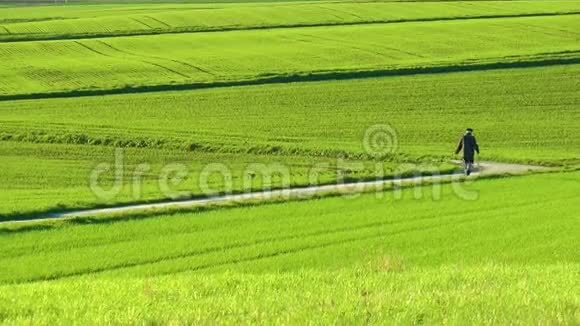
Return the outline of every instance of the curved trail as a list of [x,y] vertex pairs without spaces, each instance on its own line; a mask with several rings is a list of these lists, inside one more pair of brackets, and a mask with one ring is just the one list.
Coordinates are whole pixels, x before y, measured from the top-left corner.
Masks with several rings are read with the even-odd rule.
[[[280,198],[286,200],[294,198],[307,198],[314,195],[334,192],[355,193],[373,187],[379,187],[383,185],[403,185],[411,183],[419,184],[426,181],[439,180],[445,181],[456,180],[464,176],[460,170],[458,173],[424,176],[416,176],[370,181],[332,184],[326,185],[264,191],[196,199],[168,201],[155,203],[141,204],[129,204],[117,207],[89,209],[48,214],[46,216],[32,219],[15,220],[0,222],[0,225],[11,223],[33,223],[45,221],[52,221],[60,219],[124,213],[156,209],[201,207],[215,204],[235,202],[243,202],[251,200],[266,200]],[[494,162],[480,162],[475,165],[475,171],[471,174],[470,178],[482,175],[516,174],[531,171],[545,170],[546,167]],[[461,161],[452,161],[452,163],[461,164]]]

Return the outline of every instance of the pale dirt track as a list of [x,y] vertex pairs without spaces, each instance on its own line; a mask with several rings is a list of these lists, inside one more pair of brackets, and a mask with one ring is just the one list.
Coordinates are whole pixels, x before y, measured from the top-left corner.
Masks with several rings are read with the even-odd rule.
[[[82,210],[48,214],[42,217],[1,222],[0,224],[17,223],[32,223],[69,218],[86,217],[101,215],[129,213],[159,209],[165,209],[188,208],[235,202],[254,201],[277,199],[307,198],[314,195],[327,193],[340,192],[347,194],[359,192],[363,190],[384,185],[397,185],[437,180],[446,181],[460,178],[463,174],[459,170],[457,173],[428,176],[414,176],[395,179],[390,179],[352,183],[335,184],[297,188],[265,191],[231,195],[227,195],[198,199],[169,201],[146,204],[129,204],[122,206],[107,208],[88,209]],[[475,165],[476,171],[471,174],[470,178],[482,175],[517,174],[532,171],[544,170],[544,167],[527,165],[492,162],[480,162]],[[461,164],[460,160],[451,162]]]

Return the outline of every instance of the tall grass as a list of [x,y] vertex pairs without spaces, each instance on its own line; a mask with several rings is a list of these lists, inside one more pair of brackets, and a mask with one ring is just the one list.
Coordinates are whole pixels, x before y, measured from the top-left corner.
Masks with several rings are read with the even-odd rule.
[[[3,250],[0,256],[3,268],[0,272],[0,281],[6,283],[54,279],[100,272],[110,276],[149,276],[187,271],[219,272],[231,269],[248,272],[267,272],[300,270],[305,268],[332,269],[359,263],[367,256],[384,254],[402,258],[408,266],[437,266],[443,263],[479,264],[483,262],[516,264],[577,262],[578,256],[573,243],[578,231],[572,226],[579,203],[574,191],[580,173],[563,173],[484,181],[462,186],[462,193],[456,191],[457,186],[443,185],[441,195],[431,187],[420,188],[420,197],[414,188],[400,193],[387,192],[377,198],[373,193],[353,198],[335,197],[311,201],[295,202],[194,213],[183,213],[123,221],[90,219],[47,230],[16,232],[7,232],[0,240]],[[478,194],[477,200],[466,200],[461,193]]]
[[574,191],[579,179],[578,172],[483,181],[465,186],[465,190],[479,192],[478,201],[465,201],[445,185],[440,198],[428,186],[422,189],[422,197],[418,198],[415,190],[404,191],[400,198],[387,193],[381,198],[370,195],[347,199],[338,197],[307,201],[195,213],[184,213],[118,222],[97,219],[74,222],[45,229],[24,229],[5,232],[0,239],[0,281],[0,301],[10,303],[0,305],[0,314],[5,322],[61,323],[73,320],[125,323],[150,322],[200,322],[204,321],[269,323],[275,321],[410,322],[471,323],[494,322],[526,323],[541,321],[549,323],[574,323],[578,316],[578,265],[576,215],[580,203]]

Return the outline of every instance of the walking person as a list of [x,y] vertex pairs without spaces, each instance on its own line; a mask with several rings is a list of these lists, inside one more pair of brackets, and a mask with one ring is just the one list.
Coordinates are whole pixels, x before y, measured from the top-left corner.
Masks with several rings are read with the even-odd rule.
[[467,128],[465,133],[460,140],[457,148],[454,154],[458,154],[462,149],[463,151],[464,172],[468,177],[472,171],[474,160],[475,152],[479,153],[479,147],[477,143],[476,139],[473,135],[473,128]]

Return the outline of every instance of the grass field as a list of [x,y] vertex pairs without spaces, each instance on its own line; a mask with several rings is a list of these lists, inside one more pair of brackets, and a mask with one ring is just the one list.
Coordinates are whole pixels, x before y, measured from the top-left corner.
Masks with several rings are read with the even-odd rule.
[[[437,74],[301,84],[270,85],[209,90],[9,102],[0,102],[1,139],[5,140],[0,146],[5,168],[1,173],[5,181],[1,186],[0,198],[6,198],[0,212],[7,217],[46,210],[95,206],[166,198],[158,184],[159,171],[165,163],[176,162],[186,164],[191,173],[189,178],[175,187],[176,191],[185,191],[182,197],[203,195],[197,178],[207,163],[223,162],[231,168],[234,180],[234,191],[243,191],[243,172],[250,163],[282,163],[290,169],[292,185],[308,184],[308,171],[314,164],[327,162],[330,166],[323,171],[322,182],[333,182],[340,167],[334,162],[339,156],[358,162],[366,162],[364,167],[352,170],[347,177],[357,179],[373,177],[375,170],[375,159],[364,152],[363,141],[365,130],[375,124],[388,123],[397,130],[398,152],[383,163],[386,175],[394,175],[398,163],[427,163],[445,170],[457,139],[457,131],[466,125],[478,125],[483,139],[482,152],[486,159],[553,165],[577,164],[578,153],[570,149],[580,147],[575,124],[580,116],[578,105],[578,65],[552,67],[472,72],[441,75]],[[120,196],[107,200],[96,198],[87,185],[89,173],[98,163],[114,163],[114,146],[127,146],[124,188]],[[145,174],[141,195],[133,197],[132,174],[138,164],[149,163],[152,169]],[[211,188],[221,189],[224,181],[216,175]],[[112,185],[114,173],[106,174],[105,184]],[[498,116],[502,117],[502,125],[495,122]]]
[[[0,4],[0,324],[449,324],[580,324],[579,192],[580,104],[580,1],[182,1],[71,1],[67,4],[38,1]],[[161,210],[41,222],[28,220],[70,210],[293,187],[456,171],[457,167],[449,162],[465,127],[474,127],[482,151],[477,160],[539,165],[552,169],[520,176],[485,176],[446,183],[346,196],[328,194],[300,200],[235,203],[173,211]]]
[[140,4],[131,5],[95,6],[46,6],[33,11],[26,8],[8,8],[0,11],[3,17],[0,21],[0,40],[9,41],[19,41],[41,39],[57,39],[174,33],[307,26],[337,25],[473,18],[505,16],[520,16],[566,14],[580,13],[580,6],[574,1],[553,1],[547,2],[525,1],[503,2],[499,5],[476,1],[419,3],[409,2],[332,2],[316,1],[295,3],[282,2],[278,4],[266,3],[227,4],[223,3],[146,5]]
[[393,73],[401,69],[425,69],[430,67],[445,70],[457,65],[485,66],[520,62],[567,61],[578,62],[578,29],[580,25],[576,16],[535,17],[392,24],[371,24],[352,26],[319,27],[184,34],[171,34],[84,40],[0,43],[0,54],[4,59],[0,65],[0,90],[5,100],[17,95],[82,92],[112,91],[131,92],[149,87],[168,89],[181,85],[188,85],[193,88],[226,82],[250,83],[262,80],[274,81],[307,76],[348,77],[362,72]]
[[[376,163],[358,159],[345,159],[342,163],[335,158],[323,156],[244,154],[193,152],[176,150],[126,149],[123,153],[123,170],[111,170],[99,176],[98,186],[105,190],[113,189],[116,181],[116,171],[123,173],[122,187],[110,196],[100,196],[89,185],[91,173],[101,163],[115,164],[115,149],[97,146],[31,144],[16,142],[7,142],[0,145],[2,155],[3,169],[0,173],[3,183],[0,188],[0,198],[3,202],[0,211],[0,220],[23,219],[48,212],[104,206],[115,206],[122,203],[143,202],[208,196],[224,193],[235,193],[309,185],[314,182],[322,184],[334,183],[339,178],[350,180],[376,179],[376,170],[384,171],[385,176],[406,175],[418,171],[427,174],[438,171],[447,172],[453,171],[456,167],[443,161],[422,160],[403,166],[391,161]],[[168,164],[184,166],[186,177],[175,184],[169,183],[175,174],[168,174],[169,190],[160,185],[160,178]],[[216,172],[202,180],[202,171],[213,164],[224,164],[231,178],[229,187],[224,175]],[[316,172],[316,181],[312,181],[310,171],[316,165],[322,165]],[[146,164],[148,169],[139,169],[141,164]],[[140,171],[141,178],[136,179],[135,174]]]
[[[4,123],[2,138],[43,143],[99,144],[112,145],[116,142],[135,147],[186,149],[215,152],[298,153],[320,156],[342,152],[352,156],[365,154],[361,143],[366,128],[374,124],[389,123],[398,130],[401,153],[412,155],[447,155],[458,136],[456,131],[466,125],[479,125],[478,131],[488,144],[486,154],[490,159],[527,161],[542,160],[556,162],[577,157],[577,153],[568,149],[579,146],[575,122],[580,116],[578,92],[580,65],[564,65],[551,67],[497,70],[446,74],[423,74],[412,76],[227,88],[205,90],[26,101],[0,102],[0,120]],[[502,118],[502,124],[495,123],[498,116]]]
[[48,229],[4,229],[1,239],[0,301],[13,303],[0,305],[4,322],[40,321],[60,323],[75,320],[111,321],[124,323],[145,320],[152,322],[217,320],[267,323],[273,321],[332,321],[355,322],[388,320],[411,323],[420,318],[427,322],[522,322],[572,323],[579,318],[578,284],[575,280],[579,271],[577,210],[580,205],[576,191],[580,173],[564,173],[482,181],[464,187],[464,191],[478,193],[476,201],[463,200],[451,186],[443,186],[440,196],[430,187],[423,188],[419,199],[413,189],[405,190],[398,200],[391,192],[378,199],[373,193],[349,200],[342,197],[195,213],[182,213],[120,222],[113,220],[88,220],[55,225]]

